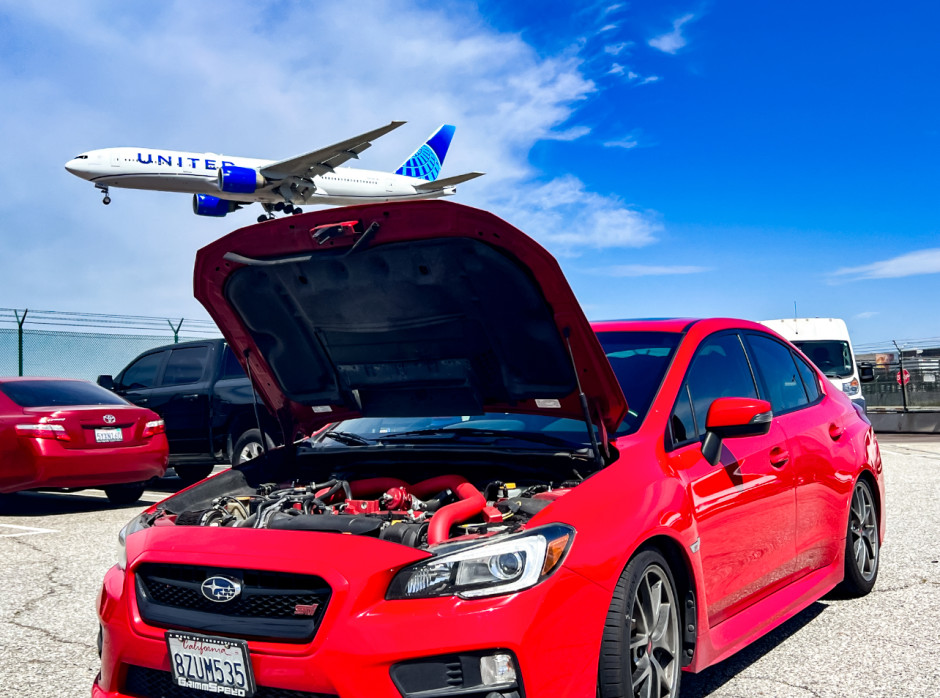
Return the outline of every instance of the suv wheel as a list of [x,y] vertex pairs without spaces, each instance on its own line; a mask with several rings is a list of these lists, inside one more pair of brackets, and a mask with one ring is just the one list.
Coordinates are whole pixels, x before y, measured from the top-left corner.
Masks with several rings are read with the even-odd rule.
[[260,456],[264,453],[265,449],[269,450],[275,447],[273,440],[266,433],[264,436],[264,447],[262,444],[262,434],[257,428],[247,430],[237,440],[233,449],[232,462],[232,466],[234,467]]

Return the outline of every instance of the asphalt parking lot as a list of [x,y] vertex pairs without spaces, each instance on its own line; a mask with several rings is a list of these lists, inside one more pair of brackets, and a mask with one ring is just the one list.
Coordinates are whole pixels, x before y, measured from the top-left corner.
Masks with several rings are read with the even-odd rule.
[[[682,698],[779,696],[808,697],[940,696],[940,436],[923,437],[888,435],[880,437],[886,472],[888,520],[878,583],[869,597],[858,600],[823,599],[740,653],[696,676],[684,675]],[[0,684],[8,695],[41,696],[87,696],[97,670],[95,598],[103,575],[116,559],[116,535],[121,526],[144,505],[113,508],[98,489],[75,493],[24,493],[0,498],[0,642],[4,659],[0,668]],[[143,502],[155,502],[181,485],[171,475],[145,494]]]

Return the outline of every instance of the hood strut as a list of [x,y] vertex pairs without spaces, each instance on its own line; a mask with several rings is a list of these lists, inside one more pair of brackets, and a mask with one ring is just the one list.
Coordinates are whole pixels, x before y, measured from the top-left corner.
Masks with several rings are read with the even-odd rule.
[[252,404],[257,427],[259,432],[262,449],[262,454],[266,459],[267,453],[266,436],[261,423],[258,408],[258,403],[257,392],[254,387],[252,376],[250,354],[250,349],[245,349],[244,353],[247,372],[252,391]]
[[594,424],[589,407],[586,396],[582,388],[577,364],[575,360],[570,341],[570,328],[565,326],[563,333],[574,373],[579,398],[584,420],[586,424],[596,465],[598,469],[604,468],[604,462],[594,430]]

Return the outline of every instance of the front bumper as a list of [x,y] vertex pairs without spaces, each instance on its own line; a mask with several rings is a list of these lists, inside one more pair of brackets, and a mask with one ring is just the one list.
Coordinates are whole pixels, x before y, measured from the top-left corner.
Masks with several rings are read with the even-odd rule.
[[[603,624],[611,598],[600,586],[563,567],[539,585],[513,595],[466,601],[455,597],[386,602],[384,594],[395,571],[415,558],[415,551],[393,543],[336,535],[237,529],[238,537],[222,535],[229,542],[214,545],[214,552],[177,550],[158,553],[150,550],[139,558],[154,561],[288,571],[322,576],[332,587],[332,597],[315,636],[309,642],[294,644],[248,640],[258,697],[318,698],[322,696],[397,698],[412,693],[398,689],[392,677],[393,667],[402,663],[445,655],[459,659],[500,652],[514,656],[520,686],[500,695],[559,696],[594,698],[596,690],[597,661]],[[99,599],[99,615],[102,626],[102,668],[91,694],[97,698],[152,697],[128,689],[129,678],[135,681],[140,667],[159,680],[168,680],[170,668],[164,629],[149,625],[140,617],[133,575],[114,567],[107,573]],[[452,684],[421,696],[454,695],[482,698],[499,685],[483,692],[456,693]],[[299,555],[297,550],[315,551],[319,564]],[[194,537],[203,538],[204,530],[193,530]],[[210,695],[201,693],[166,693],[170,695]],[[129,543],[141,538],[136,534],[128,538]]]

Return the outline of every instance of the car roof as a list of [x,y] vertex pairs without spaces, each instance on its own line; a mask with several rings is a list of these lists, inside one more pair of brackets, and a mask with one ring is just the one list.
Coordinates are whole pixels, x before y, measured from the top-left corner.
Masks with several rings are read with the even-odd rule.
[[742,319],[719,317],[712,318],[642,318],[596,321],[591,323],[592,328],[597,332],[630,331],[648,331],[682,333],[687,332],[694,326],[698,335],[728,329],[743,329],[760,331],[768,334],[777,335],[771,329],[759,323]]
[[91,383],[91,381],[83,379],[64,377],[38,376],[11,376],[9,377],[0,377],[0,383],[8,383],[28,381],[67,381]]

